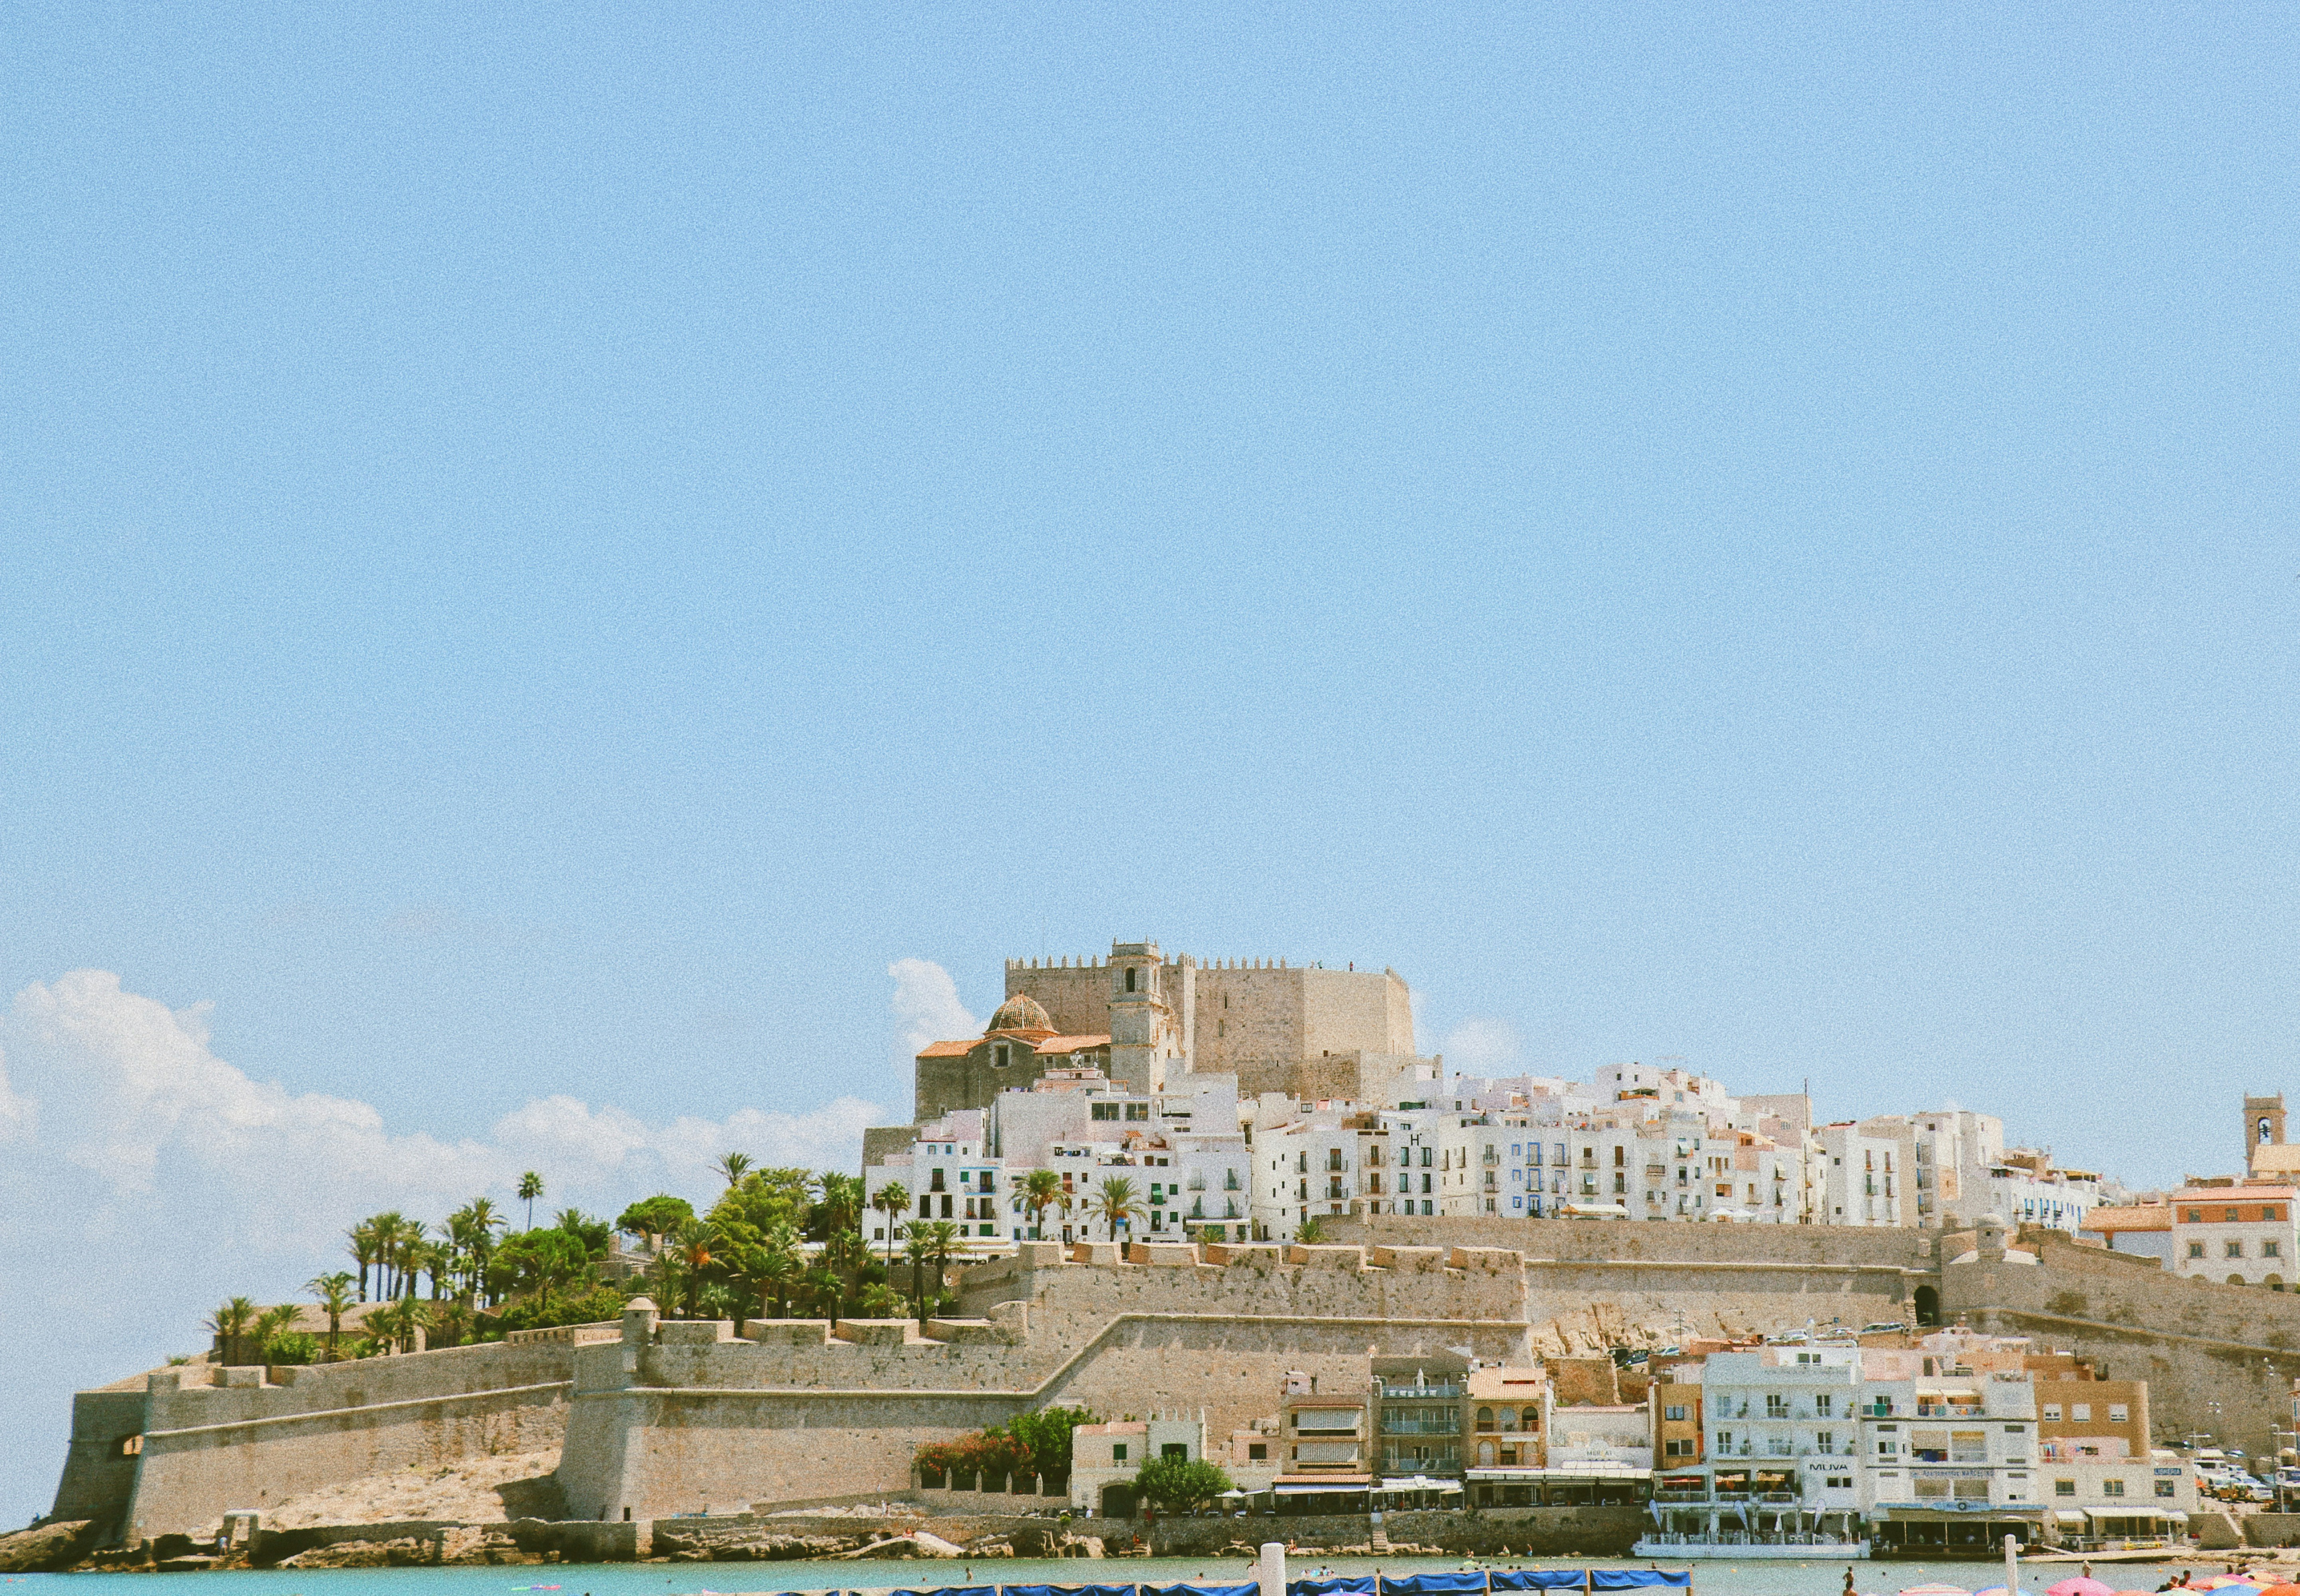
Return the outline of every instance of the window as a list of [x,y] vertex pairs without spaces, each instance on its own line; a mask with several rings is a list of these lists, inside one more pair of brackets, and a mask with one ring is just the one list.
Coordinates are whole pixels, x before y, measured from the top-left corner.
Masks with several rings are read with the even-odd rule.
[[1616,1168],[1625,1167],[1625,1147],[1617,1144],[1613,1149],[1613,1164]]
[[2109,1406],[2109,1418],[2112,1423],[2129,1423],[2129,1413],[2128,1404],[2115,1403]]
[[1130,993],[1137,990],[1137,975],[1134,968],[1129,966],[1124,973],[1124,991]]
[[1945,1479],[1919,1476],[1913,1483],[1913,1496],[1919,1500],[1946,1500],[1949,1494],[1949,1482]]
[[2189,1209],[2187,1215],[2187,1223],[2202,1223],[2202,1211],[2198,1209]]
[[1161,1458],[1187,1460],[1188,1456],[1188,1449],[1186,1443],[1162,1443],[1161,1447]]
[[1766,1417],[1771,1418],[1783,1418],[1788,1416],[1789,1410],[1787,1396],[1778,1393],[1769,1393],[1766,1398]]
[[1986,1463],[1988,1459],[1985,1432],[1954,1432],[1951,1435],[1950,1461],[1956,1463]]
[[2232,1259],[2240,1258],[2245,1256],[2244,1244],[2241,1241],[2231,1241],[2225,1243],[2225,1257]]
[[2120,1477],[2104,1478],[2101,1483],[2102,1496],[2121,1498],[2125,1493],[2125,1481]]
[[2224,1210],[2224,1221],[2229,1222],[2235,1222],[2238,1220],[2239,1212],[2237,1208],[2231,1207]]
[[1124,1442],[1117,1442],[1112,1445],[1112,1461],[1121,1463],[1128,1460],[1128,1444]]
[[1248,1460],[1253,1461],[1266,1461],[1268,1457],[1268,1448],[1265,1442],[1254,1442],[1248,1444]]
[[1147,1121],[1149,1117],[1149,1105],[1146,1102],[1140,1103],[1129,1103],[1125,1105],[1125,1119],[1129,1121]]
[[2054,1494],[2058,1497],[2074,1497],[2076,1493],[2076,1482],[2071,1479],[2054,1479]]
[[2187,1248],[2187,1257],[2192,1259],[2202,1259],[2205,1255],[2204,1244],[2200,1241],[2189,1241]]
[[1833,1416],[1833,1396],[1829,1393],[1819,1393],[1814,1398],[1814,1412],[1817,1416]]
[[1666,1405],[1664,1410],[1665,1420],[1675,1422],[1686,1422],[1688,1418],[1689,1409],[1688,1405]]
[[1817,1432],[1815,1437],[1815,1444],[1817,1452],[1823,1455],[1831,1455],[1836,1451],[1833,1432],[1825,1430]]
[[2264,1258],[2280,1258],[2280,1243],[2278,1240],[2269,1239],[2262,1242],[2261,1256]]
[[2154,1494],[2160,1498],[2173,1498],[2176,1494],[2176,1481],[2168,1479],[2159,1479],[2154,1482]]
[[1090,1118],[1095,1121],[1114,1121],[1120,1118],[1120,1105],[1113,1102],[1095,1102],[1090,1105]]
[[2090,1404],[2086,1403],[2079,1403],[2071,1405],[2070,1411],[2071,1420],[2075,1422],[2090,1422],[2092,1416]]
[[1989,1482],[1985,1478],[1976,1479],[1958,1479],[1954,1482],[1953,1494],[1956,1500],[1972,1501],[1987,1501],[1989,1495]]

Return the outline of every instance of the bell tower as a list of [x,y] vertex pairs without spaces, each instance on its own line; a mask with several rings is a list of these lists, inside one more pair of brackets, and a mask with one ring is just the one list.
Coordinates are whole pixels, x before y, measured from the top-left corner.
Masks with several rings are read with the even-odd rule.
[[2245,1096],[2245,1169],[2250,1171],[2257,1160],[2257,1149],[2263,1147],[2285,1145],[2285,1107],[2282,1093],[2263,1097]]
[[1186,964],[1168,965],[1155,942],[1113,943],[1107,965],[1112,1080],[1129,1092],[1148,1094],[1166,1091],[1170,1070],[1186,1070],[1188,1064],[1175,1065],[1186,1053],[1182,1016],[1184,990],[1193,972]]

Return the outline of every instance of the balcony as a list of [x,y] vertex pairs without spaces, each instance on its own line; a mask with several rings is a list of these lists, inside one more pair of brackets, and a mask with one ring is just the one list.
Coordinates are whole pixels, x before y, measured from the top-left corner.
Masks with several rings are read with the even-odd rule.
[[1465,1385],[1459,1383],[1399,1385],[1385,1383],[1381,1387],[1381,1395],[1386,1400],[1454,1400],[1462,1398],[1465,1393]]
[[1459,1435],[1459,1423],[1437,1420],[1406,1420],[1395,1423],[1385,1423],[1379,1427],[1384,1435]]

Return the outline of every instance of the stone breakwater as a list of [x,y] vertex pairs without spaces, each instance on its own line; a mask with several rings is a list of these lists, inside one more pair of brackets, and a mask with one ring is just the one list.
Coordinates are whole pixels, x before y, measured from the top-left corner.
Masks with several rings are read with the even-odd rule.
[[[604,1562],[725,1562],[948,1558],[979,1561],[1147,1556],[1183,1558],[1252,1557],[1264,1540],[1284,1540],[1304,1554],[1346,1555],[1372,1550],[1372,1524],[1364,1515],[1290,1516],[1280,1518],[1168,1517],[1153,1522],[1001,1515],[860,1517],[780,1513],[615,1524],[527,1519],[469,1525],[433,1521],[304,1526],[255,1533],[227,1546],[179,1534],[162,1535],[128,1549],[97,1550],[87,1525],[54,1525],[0,1538],[0,1567],[12,1572],[76,1569],[184,1572],[212,1568],[409,1567]],[[1384,1525],[1392,1547],[1451,1556],[1625,1556],[1642,1528],[1641,1510],[1625,1507],[1392,1513]]]

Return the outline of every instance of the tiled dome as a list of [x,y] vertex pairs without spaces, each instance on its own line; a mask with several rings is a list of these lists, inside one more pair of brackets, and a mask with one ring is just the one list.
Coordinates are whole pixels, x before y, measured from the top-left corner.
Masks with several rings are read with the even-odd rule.
[[1027,995],[1018,994],[1004,1002],[991,1017],[988,1031],[1050,1031],[1054,1029],[1048,1014],[1041,1005]]

